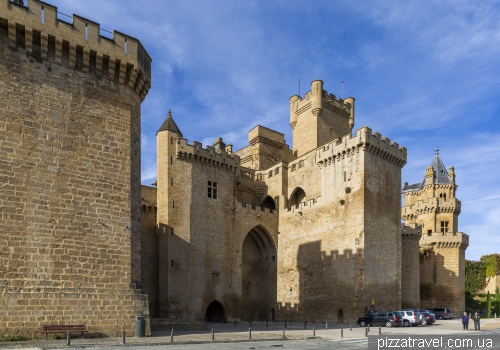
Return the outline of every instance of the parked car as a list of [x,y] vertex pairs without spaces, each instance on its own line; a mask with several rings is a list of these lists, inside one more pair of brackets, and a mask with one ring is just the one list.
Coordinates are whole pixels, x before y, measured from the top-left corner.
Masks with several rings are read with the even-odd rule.
[[455,317],[454,313],[448,308],[431,308],[430,311],[432,311],[435,315],[436,318],[441,320],[444,319],[451,319]]
[[373,312],[369,315],[358,319],[357,322],[358,325],[364,327],[368,325],[372,326],[379,325],[388,327],[399,326],[403,325],[403,316],[401,312],[397,311],[383,311],[379,312]]
[[431,312],[426,310],[419,310],[421,313],[423,317],[423,320],[422,325],[431,325],[435,323],[436,319],[434,313]]
[[403,326],[407,327],[412,326],[416,326],[421,324],[424,325],[424,317],[418,310],[412,309],[405,309],[401,311],[400,311],[403,315]]

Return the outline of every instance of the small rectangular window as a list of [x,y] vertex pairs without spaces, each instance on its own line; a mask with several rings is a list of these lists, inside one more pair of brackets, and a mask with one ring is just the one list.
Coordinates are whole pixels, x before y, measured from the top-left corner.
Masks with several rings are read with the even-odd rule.
[[447,221],[441,221],[441,233],[446,234],[448,231],[448,226],[449,222]]
[[432,234],[432,230],[428,230],[427,232],[428,236],[431,236]]
[[217,199],[217,184],[216,182],[208,181],[208,198]]

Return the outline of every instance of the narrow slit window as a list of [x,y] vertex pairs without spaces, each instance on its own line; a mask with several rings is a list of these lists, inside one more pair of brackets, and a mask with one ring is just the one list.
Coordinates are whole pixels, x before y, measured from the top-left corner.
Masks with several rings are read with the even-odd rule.
[[124,54],[127,55],[127,41],[125,37],[124,46]]
[[41,23],[44,24],[44,8],[42,5],[41,10]]
[[88,26],[86,22],[85,27],[85,40],[88,40]]

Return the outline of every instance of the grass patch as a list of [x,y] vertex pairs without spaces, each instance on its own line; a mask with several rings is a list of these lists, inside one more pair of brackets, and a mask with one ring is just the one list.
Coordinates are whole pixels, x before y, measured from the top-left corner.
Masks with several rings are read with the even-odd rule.
[[0,341],[6,342],[13,341],[24,341],[28,340],[28,338],[24,336],[18,335],[7,335],[0,338]]

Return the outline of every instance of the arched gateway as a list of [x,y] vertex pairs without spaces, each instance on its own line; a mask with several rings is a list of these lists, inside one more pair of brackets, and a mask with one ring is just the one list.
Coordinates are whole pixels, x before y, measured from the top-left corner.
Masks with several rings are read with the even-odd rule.
[[216,300],[215,300],[211,302],[207,308],[206,313],[206,321],[209,322],[223,322],[225,318],[225,315],[224,308],[221,303]]
[[264,320],[268,319],[270,310],[276,305],[277,275],[276,247],[268,231],[263,227],[259,225],[248,232],[243,242],[242,251],[242,320]]

